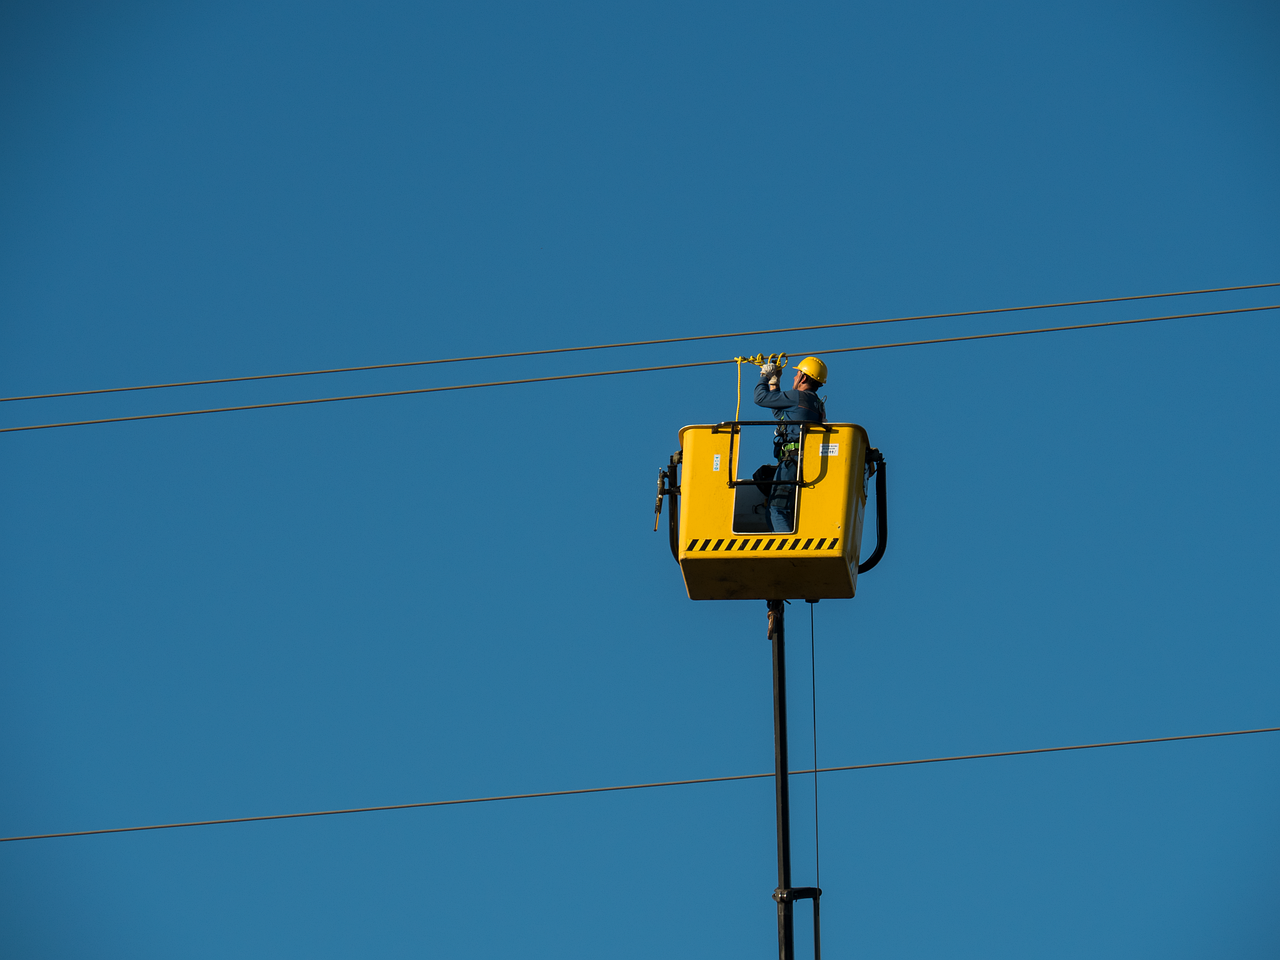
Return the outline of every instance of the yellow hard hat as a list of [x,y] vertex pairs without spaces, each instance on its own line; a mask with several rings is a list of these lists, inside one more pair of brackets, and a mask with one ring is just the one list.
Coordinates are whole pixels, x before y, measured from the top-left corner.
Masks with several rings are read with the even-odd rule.
[[802,372],[811,379],[817,381],[820,385],[825,384],[828,374],[827,366],[819,359],[811,356],[806,358],[796,365],[796,369]]

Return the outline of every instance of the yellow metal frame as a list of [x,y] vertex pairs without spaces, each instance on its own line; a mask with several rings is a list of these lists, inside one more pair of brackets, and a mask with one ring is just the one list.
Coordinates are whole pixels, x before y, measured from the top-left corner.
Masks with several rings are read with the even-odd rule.
[[679,540],[678,559],[690,599],[821,599],[854,597],[865,507],[865,457],[870,444],[865,429],[855,423],[805,424],[800,459],[800,479],[794,517],[795,529],[789,533],[734,533],[733,526],[741,426],[734,424],[685,426],[680,432],[681,458]]

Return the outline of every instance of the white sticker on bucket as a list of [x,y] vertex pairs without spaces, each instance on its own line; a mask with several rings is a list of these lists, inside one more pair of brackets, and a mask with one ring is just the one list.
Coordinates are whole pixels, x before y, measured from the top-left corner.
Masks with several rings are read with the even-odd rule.
[[831,444],[820,444],[820,456],[839,456],[839,443],[833,443]]
[[714,459],[713,472],[719,472],[721,468],[721,455],[719,454],[714,455]]

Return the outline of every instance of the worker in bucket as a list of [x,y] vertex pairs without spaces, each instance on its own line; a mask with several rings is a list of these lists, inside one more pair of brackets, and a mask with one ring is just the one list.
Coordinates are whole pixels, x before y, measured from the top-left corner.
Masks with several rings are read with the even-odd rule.
[[771,532],[780,533],[791,532],[793,528],[798,461],[802,427],[787,424],[804,422],[823,423],[826,419],[824,400],[816,392],[827,380],[827,366],[815,357],[807,357],[797,365],[791,390],[780,390],[779,383],[782,369],[772,361],[761,366],[761,377],[754,390],[754,403],[773,411],[774,418],[781,421],[775,431],[774,451],[778,464],[773,479],[782,482],[773,484],[768,499],[768,517]]

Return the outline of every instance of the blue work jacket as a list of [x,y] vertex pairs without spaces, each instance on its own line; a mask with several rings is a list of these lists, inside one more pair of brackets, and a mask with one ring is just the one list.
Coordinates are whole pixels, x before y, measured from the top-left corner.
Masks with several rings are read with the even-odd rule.
[[[755,404],[772,410],[775,419],[786,422],[825,422],[825,404],[813,391],[785,390],[770,391],[767,378],[762,378],[755,387],[753,397]],[[789,444],[798,442],[801,430],[797,427],[787,427],[780,425],[777,432],[779,440]]]
[[754,401],[757,405],[771,409],[775,419],[786,421],[815,422],[825,422],[825,411],[823,402],[813,391],[785,390],[770,391],[767,379],[762,378],[754,388]]

